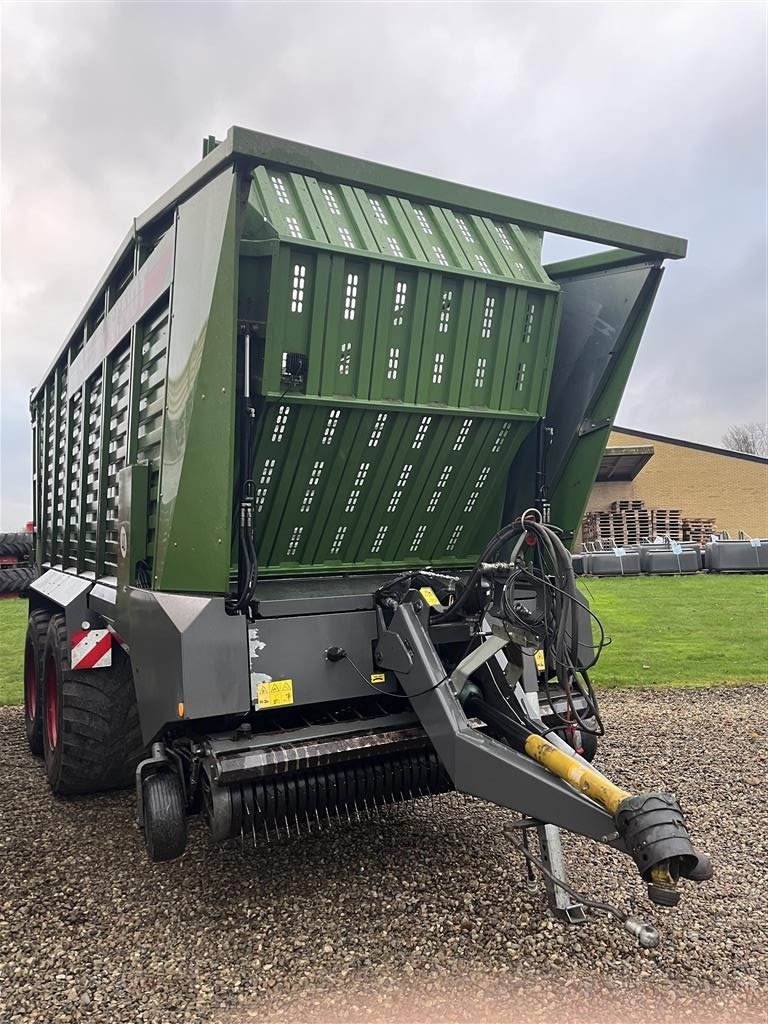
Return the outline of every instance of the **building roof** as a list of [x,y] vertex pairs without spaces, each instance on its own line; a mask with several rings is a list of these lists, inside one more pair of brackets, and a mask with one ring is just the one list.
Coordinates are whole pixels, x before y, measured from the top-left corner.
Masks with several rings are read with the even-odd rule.
[[597,482],[633,480],[653,455],[654,451],[653,445],[643,445],[641,446],[608,446],[605,450],[597,474]]
[[768,465],[768,458],[714,446],[699,443],[649,432],[641,430],[614,425],[611,430],[615,432],[688,448],[722,456],[750,461]]

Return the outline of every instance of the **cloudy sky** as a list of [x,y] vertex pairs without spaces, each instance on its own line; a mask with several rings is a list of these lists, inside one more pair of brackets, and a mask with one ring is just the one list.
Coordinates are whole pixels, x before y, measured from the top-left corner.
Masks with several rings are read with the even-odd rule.
[[[766,416],[766,17],[763,3],[618,4],[174,3],[15,4],[5,0],[2,6],[2,284],[0,529],[15,528],[30,517],[28,397],[135,217],[199,158],[202,137],[236,124],[531,199],[689,238],[689,259],[670,264],[618,417],[620,424],[717,444],[728,424]],[[572,243],[551,238],[544,253],[551,259],[575,254]]]

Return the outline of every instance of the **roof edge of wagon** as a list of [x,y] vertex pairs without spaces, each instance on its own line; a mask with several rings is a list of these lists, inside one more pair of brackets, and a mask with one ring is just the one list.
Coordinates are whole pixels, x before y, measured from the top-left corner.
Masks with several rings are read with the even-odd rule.
[[223,140],[217,142],[204,157],[133,221],[132,225],[82,309],[39,383],[32,389],[31,400],[35,398],[76,333],[94,302],[136,235],[178,203],[196,191],[222,169],[240,159],[259,160],[305,173],[343,179],[348,183],[412,197],[437,205],[447,205],[483,215],[505,218],[519,225],[658,257],[677,259],[685,257],[688,241],[682,238],[545,205],[339,153],[232,125]]
[[348,183],[452,207],[487,216],[497,216],[523,226],[659,256],[676,259],[685,257],[687,250],[686,239],[562,209],[363,159],[233,126],[221,145],[227,154],[260,160],[321,177],[342,178]]

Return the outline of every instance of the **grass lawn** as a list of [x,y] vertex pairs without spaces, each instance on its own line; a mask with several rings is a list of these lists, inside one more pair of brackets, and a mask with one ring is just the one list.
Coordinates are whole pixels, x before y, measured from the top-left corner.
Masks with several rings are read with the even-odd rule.
[[677,577],[583,578],[578,583],[612,640],[590,675],[597,686],[655,685],[668,686],[731,684],[768,681],[768,575],[700,575]]
[[28,615],[26,599],[8,598],[0,601],[0,705],[15,704],[21,703],[23,698],[23,651]]
[[[604,651],[591,676],[599,687],[628,686],[677,686],[768,682],[768,576],[714,576],[702,575],[687,577],[588,578],[580,580],[580,586],[613,642]],[[26,600],[9,599],[0,601],[0,705],[22,703],[22,661],[27,612]]]

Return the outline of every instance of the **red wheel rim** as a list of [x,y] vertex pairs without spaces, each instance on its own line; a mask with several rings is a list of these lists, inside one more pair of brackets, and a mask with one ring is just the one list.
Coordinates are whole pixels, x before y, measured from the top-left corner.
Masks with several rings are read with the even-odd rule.
[[53,658],[49,658],[46,666],[44,707],[45,713],[45,723],[48,746],[53,751],[56,747],[58,736],[58,683],[55,663]]
[[24,692],[25,704],[27,716],[30,720],[34,720],[37,714],[37,676],[35,662],[34,652],[30,645],[27,645],[25,649],[24,676]]

